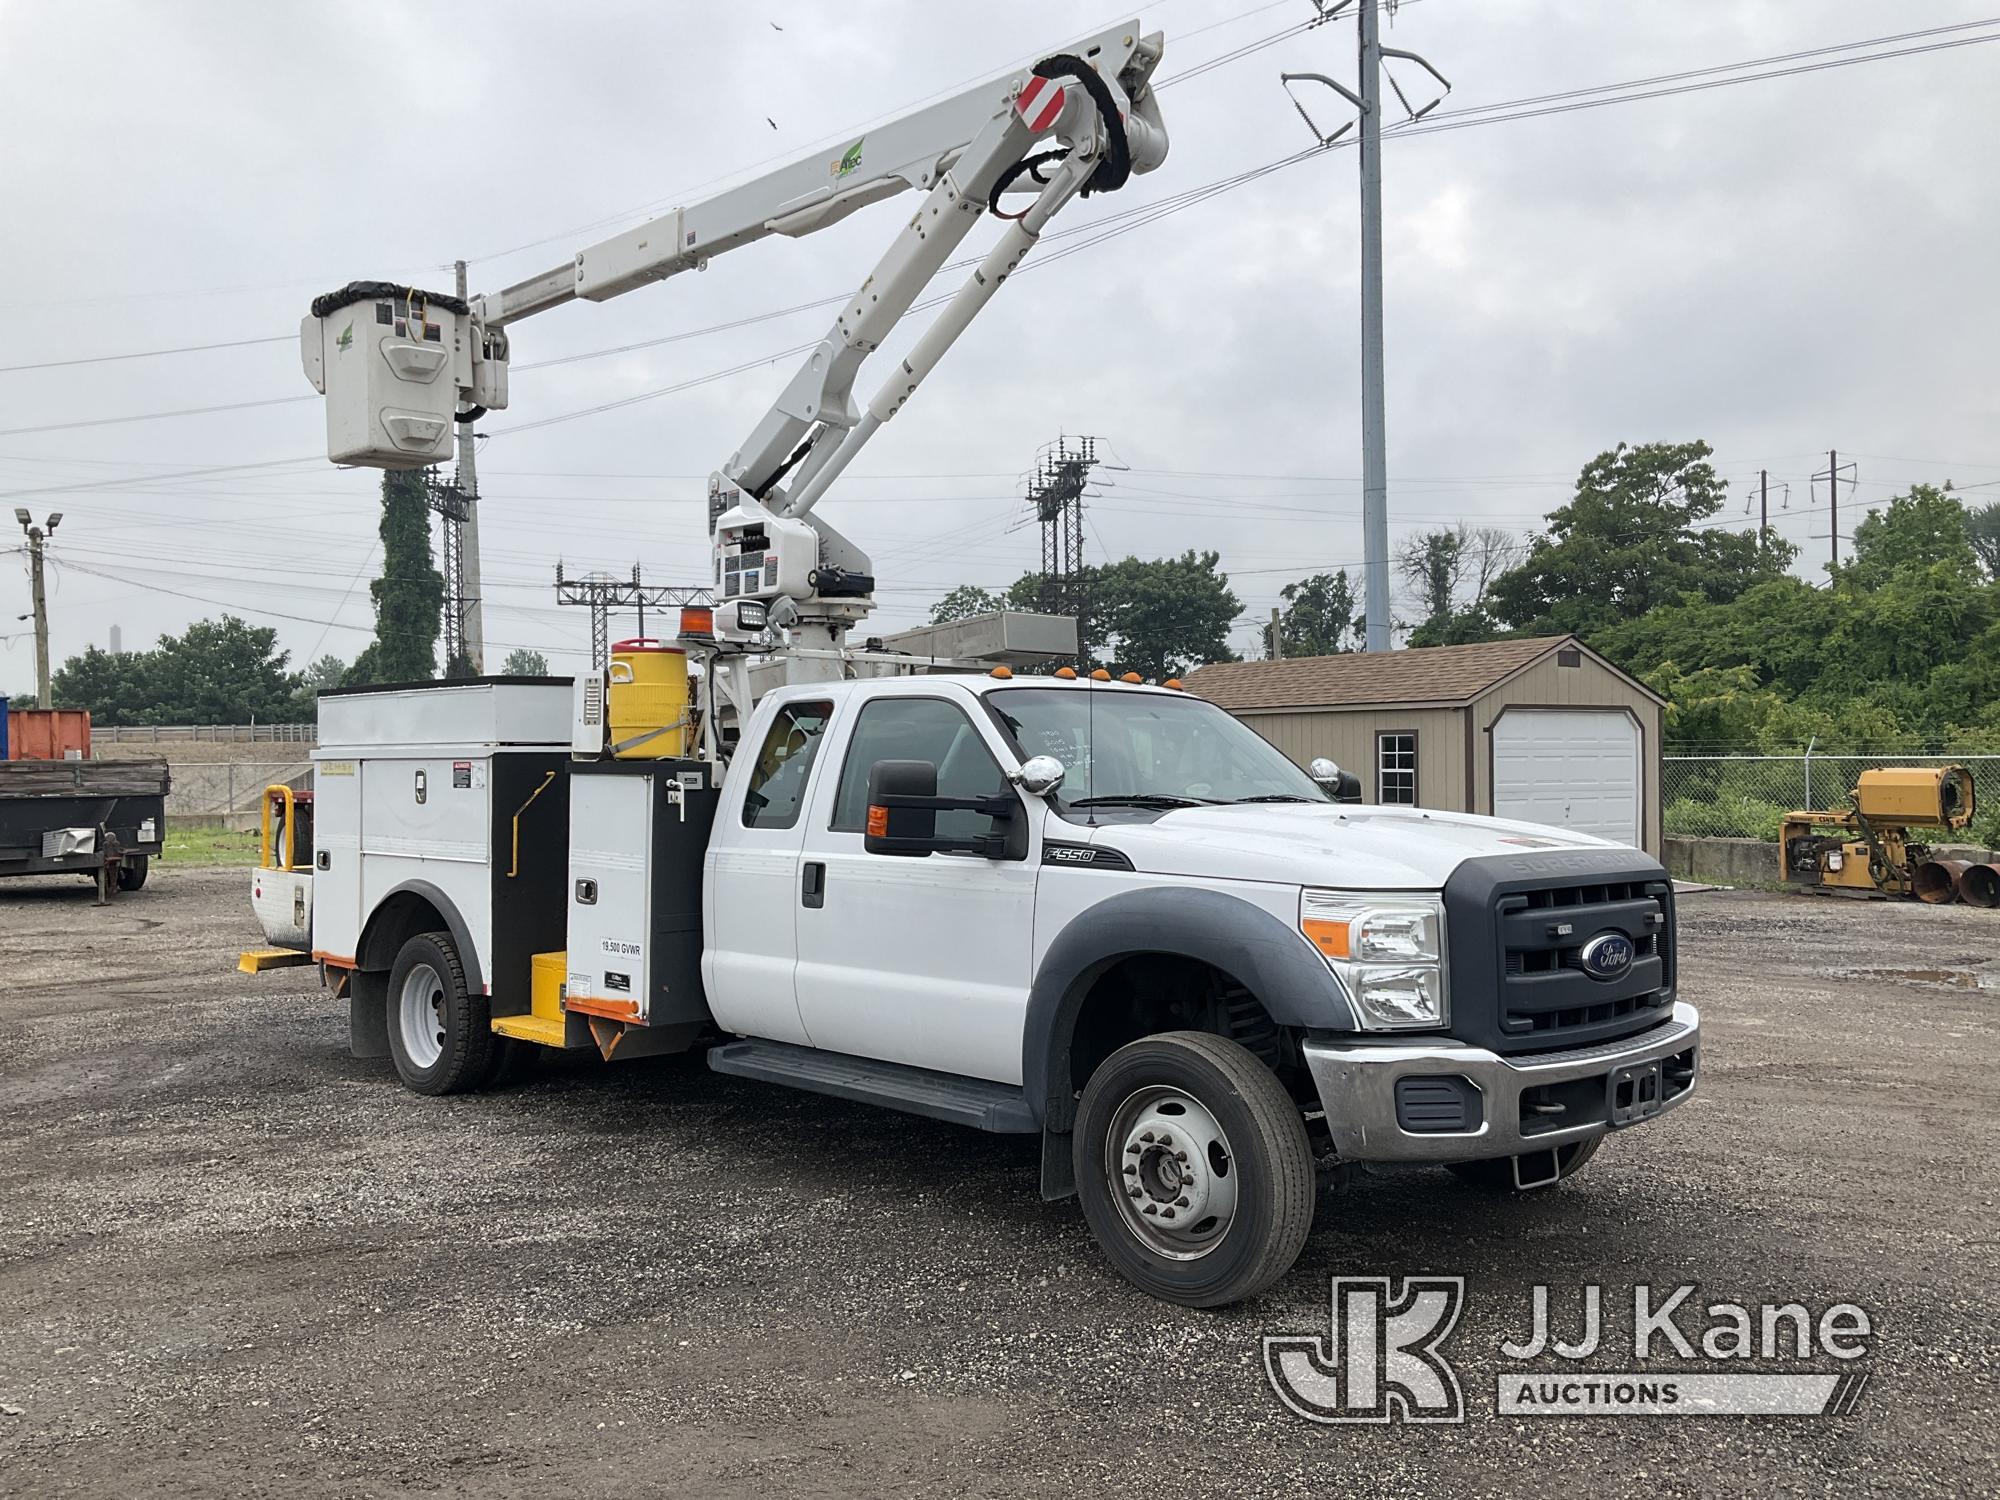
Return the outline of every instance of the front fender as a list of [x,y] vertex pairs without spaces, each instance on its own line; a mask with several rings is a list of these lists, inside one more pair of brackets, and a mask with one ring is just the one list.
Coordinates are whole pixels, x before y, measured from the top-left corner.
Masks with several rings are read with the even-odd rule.
[[1069,1082],[1071,1041],[1082,1002],[1097,978],[1121,959],[1148,954],[1167,954],[1207,963],[1248,988],[1278,1024],[1327,1031],[1356,1030],[1349,1001],[1334,975],[1298,931],[1263,908],[1223,891],[1190,886],[1164,886],[1124,892],[1088,908],[1069,923],[1050,945],[1034,981],[1027,1006],[1022,1065],[1024,1094],[1046,1131],[1068,1131],[1075,1104]]

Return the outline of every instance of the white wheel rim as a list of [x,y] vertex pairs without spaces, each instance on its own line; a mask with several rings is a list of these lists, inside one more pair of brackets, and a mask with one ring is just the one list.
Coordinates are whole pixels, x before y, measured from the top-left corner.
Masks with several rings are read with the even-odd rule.
[[405,1051],[411,1062],[421,1069],[432,1067],[442,1055],[446,1025],[446,993],[443,979],[429,964],[417,964],[407,973],[398,998],[399,1027]]
[[1154,1253],[1183,1262],[1203,1258],[1225,1239],[1237,1209],[1239,1174],[1227,1137],[1211,1112],[1193,1096],[1170,1086],[1152,1086],[1133,1093],[1117,1107],[1105,1139],[1105,1169],[1112,1197],[1128,1230]]

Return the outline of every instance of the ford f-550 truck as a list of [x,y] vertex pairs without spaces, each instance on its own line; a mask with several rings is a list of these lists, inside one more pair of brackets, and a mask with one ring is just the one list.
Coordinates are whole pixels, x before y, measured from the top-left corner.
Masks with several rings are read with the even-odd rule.
[[[1140,1287],[1184,1303],[1215,1306],[1265,1287],[1295,1260],[1311,1222],[1316,1161],[1434,1161],[1507,1189],[1552,1182],[1581,1168],[1608,1131],[1647,1121],[1686,1098],[1698,1072],[1698,1019],[1676,996],[1672,886],[1639,851],[1495,820],[1346,804],[1221,710],[1175,690],[1068,668],[1030,680],[1010,668],[1080,654],[1073,619],[1065,646],[1028,652],[1000,616],[993,652],[850,640],[873,606],[874,564],[815,507],[1030,254],[1056,212],[1162,166],[1169,144],[1153,80],[1165,43],[1133,19],[583,249],[547,271],[477,298],[360,280],[316,300],[301,326],[301,363],[326,402],[330,459],[389,468],[422,468],[469,447],[472,422],[508,404],[513,325],[575,299],[607,302],[772,237],[803,238],[907,189],[924,198],[744,442],[708,479],[712,606],[684,622],[678,651],[597,663],[574,683],[511,679],[322,695],[313,801],[277,793],[252,898],[268,936],[321,963],[349,998],[355,1049],[390,1053],[405,1083],[428,1094],[481,1086],[522,1046],[594,1047],[609,1059],[702,1047],[717,1070],[1040,1139],[1042,1192],[1078,1196],[1106,1255]],[[987,217],[1006,225],[864,406],[853,394],[858,373]],[[1124,277],[1106,287],[1107,327],[1144,311],[1145,286]],[[1023,379],[1061,378],[1065,360],[1021,361]],[[482,652],[476,604],[465,620],[468,654]]]
[[1642,852],[1543,827],[1421,809],[1344,804],[1238,720],[1184,691],[1075,676],[1032,676],[904,675],[786,686],[762,697],[721,777],[709,761],[576,755],[595,713],[596,682],[505,679],[323,696],[311,871],[257,875],[310,885],[312,952],[349,994],[356,1051],[390,1055],[405,1084],[432,1095],[484,1086],[523,1046],[594,1047],[610,1058],[703,1048],[710,1068],[989,1130],[1040,1136],[1042,1193],[1075,1195],[1117,1270],[1154,1295],[1201,1306],[1229,1302],[1266,1286],[1296,1259],[1312,1220],[1316,1164],[1431,1161],[1504,1191],[1549,1184],[1580,1170],[1608,1133],[1654,1119],[1688,1098],[1699,1070],[1698,1014],[1677,995],[1673,888],[1662,866]]

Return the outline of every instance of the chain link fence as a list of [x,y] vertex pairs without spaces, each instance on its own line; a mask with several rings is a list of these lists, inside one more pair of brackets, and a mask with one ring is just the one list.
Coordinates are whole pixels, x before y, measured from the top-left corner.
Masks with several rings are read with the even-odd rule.
[[1831,754],[1808,749],[1788,754],[1665,755],[1662,760],[1662,796],[1664,831],[1670,836],[1748,837],[1775,841],[1783,813],[1797,809],[1840,810],[1848,806],[1848,795],[1861,771],[1876,767],[1964,765],[1971,769],[1975,784],[1976,818],[1968,841],[1992,842],[2000,833],[2000,754]]

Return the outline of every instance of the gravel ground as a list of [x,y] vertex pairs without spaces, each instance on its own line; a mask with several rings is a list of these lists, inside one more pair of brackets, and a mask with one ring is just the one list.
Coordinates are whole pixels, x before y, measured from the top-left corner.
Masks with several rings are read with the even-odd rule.
[[[344,1051],[344,1015],[302,970],[239,977],[233,954],[254,939],[239,871],[167,871],[142,893],[98,911],[80,882],[6,882],[0,901],[0,1493],[11,1495],[505,1493],[820,1495],[1696,1493],[1966,1495],[2000,1491],[1994,1348],[1997,991],[1976,986],[2000,972],[2000,913],[1722,893],[1684,899],[1685,993],[1707,1013],[1706,1077],[1696,1099],[1668,1119],[1619,1137],[1577,1180],[1519,1201],[1489,1200],[1437,1169],[1363,1173],[1327,1196],[1297,1270],[1258,1301],[1211,1314],[1152,1303],[1106,1272],[1073,1205],[1039,1201],[1034,1146],[725,1078],[685,1059],[607,1065],[561,1058],[504,1093],[421,1099]],[[1630,1287],[1700,1282],[1700,1300],[1859,1302],[1877,1325],[1863,1400],[1846,1418],[1502,1419],[1493,1414],[1500,1340],[1525,1332],[1536,1282],[1573,1316],[1584,1282],[1599,1283],[1628,1368]],[[1464,1378],[1469,1419],[1456,1427],[1318,1427],[1289,1415],[1261,1376],[1261,1333],[1325,1331],[1329,1275],[1463,1274],[1467,1308],[1446,1349]]]

